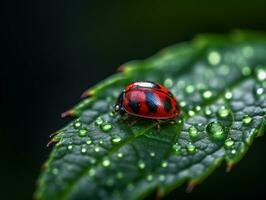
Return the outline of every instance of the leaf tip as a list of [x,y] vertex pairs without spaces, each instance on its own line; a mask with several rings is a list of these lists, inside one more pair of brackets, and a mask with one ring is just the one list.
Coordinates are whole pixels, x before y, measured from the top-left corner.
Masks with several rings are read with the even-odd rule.
[[189,182],[187,186],[186,191],[187,193],[191,193],[198,184],[198,182],[193,180]]
[[72,116],[73,117],[77,115],[75,114],[74,110],[69,110],[67,111],[62,113],[61,116],[63,118],[68,116]]
[[94,94],[93,93],[91,90],[87,90],[83,92],[81,96],[82,100],[84,98],[90,97]]
[[231,171],[234,166],[234,164],[232,163],[227,163],[226,170],[227,173],[231,172]]

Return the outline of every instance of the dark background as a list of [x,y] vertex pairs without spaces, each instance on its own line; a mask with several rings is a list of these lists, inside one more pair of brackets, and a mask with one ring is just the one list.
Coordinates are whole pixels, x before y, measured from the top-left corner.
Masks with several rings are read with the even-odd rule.
[[[79,101],[80,94],[86,89],[113,73],[119,65],[129,60],[145,58],[153,54],[162,48],[177,42],[188,40],[198,33],[211,32],[226,33],[235,28],[259,30],[266,30],[266,2],[257,0],[247,1],[190,1],[160,1],[156,0],[128,1],[104,1],[45,0],[17,1],[9,0],[2,3],[1,44],[1,145],[1,199],[31,199],[36,180],[40,172],[40,166],[47,158],[51,149],[45,146],[48,141],[48,135],[65,125],[71,119],[61,119],[60,114]],[[223,199],[231,197],[245,198],[265,197],[266,161],[265,137],[256,140],[250,150],[238,166],[229,174],[225,174],[225,166],[221,167],[203,183],[191,194],[185,194],[185,185],[170,194],[165,199],[193,199],[201,197],[219,198]]]

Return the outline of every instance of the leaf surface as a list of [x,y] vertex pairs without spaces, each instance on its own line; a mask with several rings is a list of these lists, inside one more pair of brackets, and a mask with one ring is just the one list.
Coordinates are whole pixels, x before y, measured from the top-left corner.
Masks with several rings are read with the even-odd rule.
[[[38,188],[35,194],[37,199],[47,200],[120,199],[141,199],[154,190],[158,190],[158,196],[162,196],[184,182],[188,182],[188,190],[205,179],[209,175],[225,160],[229,169],[243,157],[255,137],[263,134],[265,128],[266,94],[266,35],[257,33],[235,32],[227,36],[211,35],[199,36],[191,42],[186,42],[169,47],[148,59],[126,63],[120,68],[122,72],[112,75],[84,93],[88,96],[66,114],[78,116],[72,122],[62,129],[53,137],[52,141],[57,142],[48,160],[44,166],[44,170],[38,182]],[[136,119],[132,117],[125,121],[112,113],[112,107],[120,93],[128,83],[141,80],[148,80],[161,83],[168,87],[178,100],[182,111],[175,124],[162,122],[160,132],[156,128],[156,122],[149,120],[139,120],[132,128],[127,125]]]

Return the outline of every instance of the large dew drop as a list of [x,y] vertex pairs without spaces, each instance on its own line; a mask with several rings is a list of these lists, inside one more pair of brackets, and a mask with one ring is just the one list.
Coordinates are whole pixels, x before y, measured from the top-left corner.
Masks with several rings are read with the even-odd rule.
[[214,121],[214,122],[209,123],[206,128],[207,131],[212,138],[217,139],[224,139],[225,137],[225,132],[224,127],[221,122]]

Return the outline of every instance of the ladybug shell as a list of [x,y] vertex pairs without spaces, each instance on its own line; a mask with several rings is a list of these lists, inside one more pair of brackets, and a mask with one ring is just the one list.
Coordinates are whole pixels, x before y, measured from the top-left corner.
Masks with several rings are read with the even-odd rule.
[[176,117],[180,112],[179,106],[178,106],[177,102],[170,91],[161,85],[156,83],[150,82],[136,82],[130,85],[125,89],[123,98],[122,105],[125,111],[130,114],[133,115],[145,118],[156,119],[171,119]]

